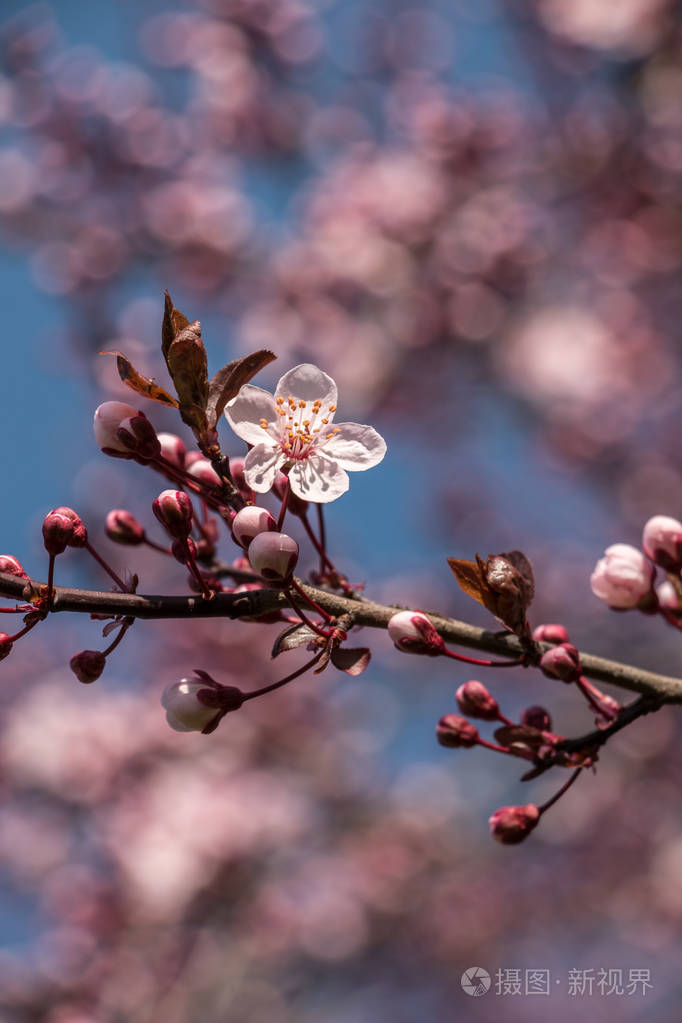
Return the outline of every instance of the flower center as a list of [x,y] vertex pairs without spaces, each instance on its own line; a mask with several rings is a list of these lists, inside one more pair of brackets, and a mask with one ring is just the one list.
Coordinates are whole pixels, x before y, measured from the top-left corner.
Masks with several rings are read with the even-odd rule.
[[[310,402],[288,396],[276,398],[276,412],[279,419],[278,428],[280,449],[288,459],[302,460],[308,457],[313,449],[341,432],[340,428],[332,428],[327,434],[323,431],[330,421],[329,416],[336,411],[336,405],[330,405],[325,409],[320,399]],[[262,417],[259,426],[267,432],[272,424]]]

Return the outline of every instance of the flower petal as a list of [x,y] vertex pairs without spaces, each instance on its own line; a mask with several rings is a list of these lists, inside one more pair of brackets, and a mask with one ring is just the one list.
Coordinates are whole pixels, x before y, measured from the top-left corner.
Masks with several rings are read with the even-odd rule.
[[[233,431],[243,440],[252,445],[267,443],[266,436],[271,435],[273,439],[277,437],[279,429],[274,398],[268,391],[256,386],[248,384],[242,387],[237,396],[228,403],[225,409],[225,416]],[[261,427],[260,422],[264,419],[271,425],[267,432]]]
[[319,400],[326,409],[331,405],[336,405],[338,396],[337,386],[334,380],[317,367],[311,364],[300,364],[289,371],[279,380],[275,393],[275,399],[282,397],[285,401],[290,397],[297,401],[313,402]]
[[272,488],[278,467],[285,461],[284,457],[280,449],[267,444],[260,443],[247,454],[244,464],[244,478],[249,487],[257,493],[266,493]]
[[379,433],[370,426],[352,423],[340,423],[335,427],[341,432],[336,434],[330,439],[320,442],[319,446],[325,455],[337,462],[344,469],[354,471],[365,470],[378,464],[383,458],[386,452],[386,443]]
[[319,453],[315,452],[305,459],[295,463],[289,474],[290,485],[294,494],[304,500],[320,503],[326,503],[336,499],[349,489],[349,479],[347,474],[339,464]]

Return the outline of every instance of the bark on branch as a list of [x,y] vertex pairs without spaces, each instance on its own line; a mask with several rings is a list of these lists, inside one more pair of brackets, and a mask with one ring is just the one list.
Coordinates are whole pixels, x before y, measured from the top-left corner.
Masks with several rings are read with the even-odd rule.
[[[141,595],[55,587],[51,612],[74,612],[119,615],[142,619],[247,618],[279,609],[288,610],[289,606],[283,594],[274,588],[234,594],[218,593],[209,601],[199,596]],[[653,698],[657,703],[682,704],[682,679],[665,676],[582,652],[580,656],[584,676]],[[507,657],[521,656],[524,651],[516,637],[507,633],[496,633],[430,612],[429,617],[445,642]],[[351,599],[299,582],[303,589],[313,600],[333,616],[349,615],[354,625],[386,629],[389,619],[401,607],[381,605],[365,599]],[[0,572],[0,596],[26,602],[43,584]],[[537,644],[538,655],[550,648],[550,644]]]

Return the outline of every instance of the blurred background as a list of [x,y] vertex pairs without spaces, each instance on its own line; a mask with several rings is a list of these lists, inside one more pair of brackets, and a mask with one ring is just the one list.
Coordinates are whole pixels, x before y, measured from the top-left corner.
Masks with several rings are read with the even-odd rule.
[[[186,592],[181,567],[109,544],[101,528],[108,509],[125,506],[149,525],[159,482],[137,465],[104,458],[91,437],[91,412],[104,399],[132,400],[102,350],[119,349],[166,387],[159,342],[164,287],[189,319],[200,318],[212,367],[263,346],[279,356],[257,382],[267,387],[296,362],[313,360],[339,382],[341,418],[373,423],[388,440],[388,457],[328,509],[329,548],[336,562],[375,599],[431,608],[489,627],[491,618],[457,591],[444,559],[520,548],[533,560],[538,585],[531,622],[561,621],[581,649],[675,675],[680,641],[661,621],[613,614],[590,594],[588,573],[606,545],[638,542],[647,516],[682,513],[680,322],[682,318],[682,18],[672,0],[477,0],[384,0],[219,0],[27,4],[3,0],[0,50],[0,289],[3,317],[4,546],[39,580],[47,573],[39,526],[50,507],[72,504],[113,564],[139,572],[141,592]],[[523,846],[505,849],[489,840],[487,818],[499,805],[548,799],[562,775],[520,785],[518,767],[484,752],[438,748],[433,731],[467,672],[398,655],[384,635],[371,636],[373,663],[359,679],[328,671],[247,706],[209,737],[171,732],[158,701],[165,684],[197,667],[251,689],[283,674],[268,658],[276,626],[208,622],[135,625],[95,686],[80,686],[67,667],[76,650],[103,647],[100,624],[59,618],[40,627],[3,662],[0,696],[0,1021],[10,1023],[369,1023],[426,1019],[574,1019],[673,1020],[678,1015],[681,851],[679,716],[671,707],[622,733]],[[591,717],[565,687],[531,673],[478,672],[512,718],[530,703],[545,703],[564,735],[590,730]],[[551,996],[496,994],[497,970],[550,970]],[[57,582],[106,588],[107,581],[75,551],[60,559]],[[494,985],[484,998],[464,994],[459,977],[472,965],[488,969]],[[570,970],[594,971],[593,994],[569,994]],[[623,993],[595,986],[600,970],[622,970]],[[156,428],[177,431],[179,423],[160,406],[147,406]],[[650,970],[650,990],[627,993],[629,970]],[[244,453],[224,429],[227,452]]]

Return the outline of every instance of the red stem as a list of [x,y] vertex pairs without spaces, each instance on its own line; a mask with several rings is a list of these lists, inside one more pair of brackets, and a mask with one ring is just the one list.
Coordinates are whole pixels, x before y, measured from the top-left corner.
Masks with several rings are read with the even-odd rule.
[[321,650],[308,662],[300,668],[284,678],[276,682],[257,690],[244,695],[244,702],[272,691],[284,685],[305,673],[308,670],[315,665],[322,655],[323,651]]
[[557,802],[560,797],[572,786],[583,769],[584,768],[578,766],[566,783],[558,790],[556,794],[545,803],[538,807],[539,814],[542,814],[553,805]]
[[119,644],[132,623],[123,623],[116,637],[109,647],[103,651],[104,656],[109,656]]
[[325,638],[325,640],[329,638],[328,633],[312,622],[305,613],[295,601],[290,592],[285,590],[284,595],[300,619],[311,629],[319,635]]
[[326,622],[331,622],[334,617],[318,604],[309,596],[305,592],[299,585],[293,577],[290,585],[291,585],[304,600],[311,607],[319,614],[323,617]]
[[444,647],[442,652],[444,655],[462,662],[473,664],[480,666],[493,667],[520,666],[523,661],[523,657],[515,660],[495,661],[473,658],[456,653]]
[[111,577],[122,592],[128,592],[128,588],[116,573],[96,551],[88,541],[85,545],[85,548],[107,573]]

